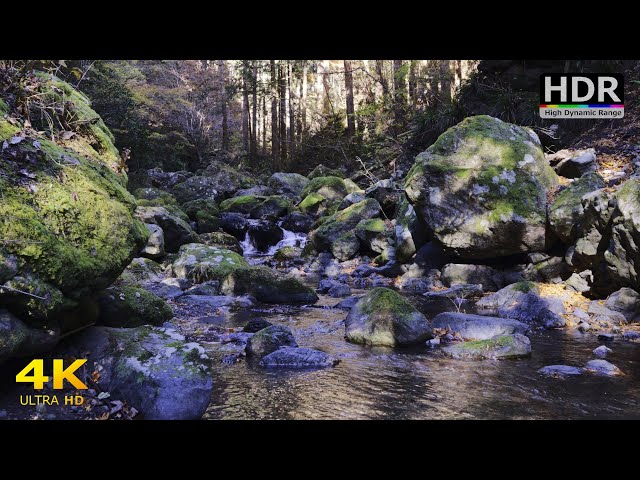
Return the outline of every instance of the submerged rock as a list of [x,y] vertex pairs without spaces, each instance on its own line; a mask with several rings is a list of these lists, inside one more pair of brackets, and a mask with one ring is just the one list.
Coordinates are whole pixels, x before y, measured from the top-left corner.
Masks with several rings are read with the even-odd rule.
[[437,315],[433,318],[431,324],[434,329],[445,329],[457,334],[466,340],[483,340],[491,338],[498,335],[508,335],[516,333],[524,334],[530,330],[529,326],[521,322],[515,320],[496,317],[492,317],[470,314],[446,312]]
[[551,365],[549,366],[545,366],[538,370],[538,374],[539,373],[546,376],[562,378],[561,377],[581,375],[584,372],[581,368],[573,366],[561,365]]
[[425,316],[393,290],[380,287],[372,290],[362,297],[351,310],[345,322],[346,332],[346,339],[351,342],[369,345],[390,346],[420,344],[433,337],[432,331]]
[[261,358],[260,366],[271,368],[288,368],[295,369],[318,368],[324,368],[336,366],[339,362],[339,360],[324,352],[308,348],[281,348]]
[[248,339],[246,350],[248,356],[263,357],[277,350],[282,347],[298,347],[292,332],[288,327],[277,325],[272,325],[260,330]]
[[529,338],[524,335],[517,334],[511,335],[500,335],[484,340],[469,341],[448,345],[442,349],[446,356],[458,359],[466,359],[475,360],[490,359],[517,358],[529,356],[531,353],[531,346]]
[[513,125],[485,115],[470,117],[443,133],[434,144],[418,156],[406,179],[405,190],[408,197],[425,223],[444,247],[461,258],[474,259],[494,258],[525,252],[546,250],[546,194],[548,189],[558,183],[558,178],[545,159],[538,137],[532,130]]
[[616,366],[605,360],[599,359],[588,361],[585,366],[585,370],[591,373],[607,376],[616,376],[623,375],[623,372]]
[[612,350],[604,345],[601,345],[593,350],[593,352],[597,357],[601,358],[605,358],[608,354],[612,352]]

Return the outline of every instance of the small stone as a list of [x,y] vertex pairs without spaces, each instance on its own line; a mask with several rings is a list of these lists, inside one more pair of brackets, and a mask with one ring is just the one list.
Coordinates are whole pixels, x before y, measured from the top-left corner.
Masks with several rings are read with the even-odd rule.
[[340,298],[347,297],[351,295],[351,290],[349,286],[345,284],[338,284],[331,287],[328,292],[328,295],[334,298]]
[[428,340],[426,343],[426,345],[430,348],[434,348],[439,345],[440,345],[441,342],[439,337],[436,337],[436,338]]
[[587,322],[581,322],[578,326],[578,330],[582,332],[588,332],[592,328],[590,324]]
[[612,350],[604,345],[601,345],[593,350],[593,352],[597,357],[602,358],[606,357],[608,353],[612,353]]
[[614,334],[606,333],[600,333],[597,338],[601,341],[604,342],[609,342],[614,340],[615,339],[615,335]]
[[628,331],[623,334],[623,339],[628,341],[635,342],[640,342],[640,332],[632,331]]
[[582,320],[589,320],[590,317],[588,313],[583,310],[579,308],[576,308],[573,312],[574,317],[575,317]]
[[578,375],[582,374],[582,369],[578,367],[563,365],[549,365],[551,366],[546,366],[538,370],[540,374],[553,377],[560,377]]
[[623,375],[623,372],[616,366],[605,360],[597,359],[599,360],[592,360],[588,362],[585,367],[586,370],[592,373],[609,376],[614,376]]

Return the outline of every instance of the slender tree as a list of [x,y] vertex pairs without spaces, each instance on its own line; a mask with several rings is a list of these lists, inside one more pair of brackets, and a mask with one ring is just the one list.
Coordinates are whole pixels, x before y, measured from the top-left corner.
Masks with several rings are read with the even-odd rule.
[[251,135],[250,154],[252,162],[255,163],[257,159],[257,124],[257,88],[258,84],[257,69],[257,60],[253,60],[252,71],[252,124]]
[[450,60],[441,60],[440,63],[439,74],[440,72],[440,97],[442,101],[447,102],[451,101],[451,81]]
[[394,86],[394,121],[395,119],[394,131],[396,135],[400,133],[405,124],[405,109],[407,100],[406,89],[406,70],[404,69],[402,60],[393,60],[394,74],[394,78],[393,82]]
[[278,94],[280,102],[279,111],[279,119],[280,127],[279,125],[280,141],[280,152],[281,166],[285,167],[287,163],[287,107],[286,88],[287,84],[286,77],[286,70],[285,66],[282,62],[279,64],[278,75]]
[[271,138],[272,150],[273,166],[274,170],[278,170],[280,163],[280,152],[278,112],[277,78],[276,72],[277,70],[277,66],[275,60],[270,60],[271,84]]
[[293,68],[293,61],[287,61],[288,71],[288,92],[289,132],[288,130],[289,138],[289,154],[290,158],[294,158],[295,142],[295,110],[294,106],[295,100],[295,96]]
[[345,79],[346,99],[347,128],[347,133],[350,138],[354,135],[356,130],[355,121],[354,95],[353,90],[353,81],[352,64],[350,60],[344,60]]
[[242,135],[243,147],[245,152],[249,152],[249,95],[247,78],[247,74],[248,70],[247,61],[243,60],[242,63],[241,75],[242,81],[243,109],[242,107]]
[[220,102],[222,117],[222,137],[221,141],[223,150],[228,151],[229,149],[229,138],[228,115],[228,110],[227,106],[228,100],[228,72],[226,60],[219,60],[217,61],[221,79],[220,96]]

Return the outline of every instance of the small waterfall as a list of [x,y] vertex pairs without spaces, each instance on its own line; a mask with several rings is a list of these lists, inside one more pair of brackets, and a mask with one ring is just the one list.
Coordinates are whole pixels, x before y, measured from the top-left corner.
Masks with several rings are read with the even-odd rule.
[[[288,246],[302,248],[306,245],[308,237],[306,233],[293,232],[283,228],[282,228],[278,222],[277,227],[281,229],[283,233],[283,238],[277,244],[270,247],[265,251],[258,250],[250,237],[249,230],[245,233],[245,238],[240,244],[244,253],[244,257],[254,257],[271,256],[279,249]],[[249,225],[255,225],[259,220],[249,220]]]

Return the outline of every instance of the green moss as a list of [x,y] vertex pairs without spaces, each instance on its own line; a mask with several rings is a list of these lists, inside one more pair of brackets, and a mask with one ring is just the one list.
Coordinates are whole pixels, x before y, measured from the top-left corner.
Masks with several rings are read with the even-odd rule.
[[380,266],[385,265],[389,260],[388,251],[386,250],[379,255],[374,258],[373,261],[374,264]]
[[523,293],[527,293],[532,290],[537,290],[537,285],[533,282],[525,281],[521,281],[523,282],[518,282],[513,285],[513,288],[518,291]]
[[243,196],[239,196],[228,199],[220,203],[220,210],[225,211],[243,213],[249,213],[251,209],[261,204],[266,198],[262,196],[245,195]]
[[4,100],[0,99],[0,116],[5,115],[9,113],[9,108],[7,104]]
[[363,220],[359,222],[356,228],[357,229],[365,230],[371,232],[385,232],[386,228],[384,221],[380,219],[366,219],[368,220]]
[[325,197],[318,193],[312,193],[307,195],[298,206],[303,212],[308,211],[315,206],[321,202],[326,201]]
[[301,195],[302,199],[312,193],[319,193],[329,200],[341,200],[350,193],[344,183],[343,178],[332,176],[328,176],[324,177],[317,177],[312,179],[303,189]]
[[283,262],[281,261],[291,260],[297,258],[301,256],[301,249],[291,246],[287,246],[281,248],[277,250],[273,257],[274,260]]
[[416,312],[416,308],[394,291],[390,289],[382,287],[378,287],[373,289],[367,294],[366,299],[361,308],[362,312],[367,315],[378,314],[385,314],[391,311],[394,315],[401,316],[406,316],[411,315]]
[[159,325],[173,317],[173,312],[170,306],[162,299],[144,289],[129,285],[111,286],[100,298],[101,311],[100,322],[105,325],[115,327],[135,327],[147,324]]
[[190,279],[197,283],[201,283],[210,280],[219,280],[235,270],[249,266],[242,256],[229,250],[215,247],[210,247],[205,245],[192,243],[180,246],[179,257],[173,264],[173,271],[176,276]]
[[188,217],[195,221],[198,212],[205,212],[214,217],[218,215],[219,209],[215,201],[208,199],[199,199],[184,203],[181,207]]
[[276,274],[273,270],[263,266],[248,267],[238,268],[228,275],[221,283],[221,291],[227,295],[240,295],[249,294],[254,296],[260,301],[268,303],[314,303],[318,298],[314,291],[295,278]]
[[0,118],[0,142],[7,140],[14,136],[20,131],[20,127],[12,124],[4,119]]
[[514,340],[512,336],[508,335],[494,337],[489,339],[472,341],[467,341],[460,344],[460,348],[467,350],[472,350],[476,351],[481,350],[490,350],[490,349],[508,346],[513,344]]

